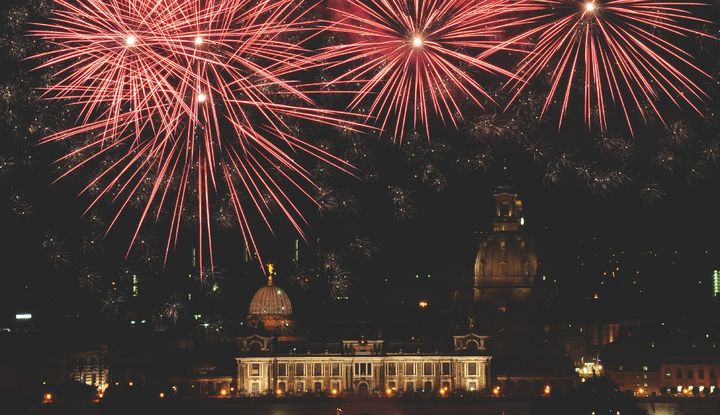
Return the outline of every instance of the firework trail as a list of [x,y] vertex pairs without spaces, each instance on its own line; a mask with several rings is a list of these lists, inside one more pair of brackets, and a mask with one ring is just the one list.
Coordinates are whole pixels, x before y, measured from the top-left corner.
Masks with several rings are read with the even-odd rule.
[[[255,209],[269,228],[267,195],[300,233],[304,219],[287,188],[310,197],[304,187],[313,185],[312,177],[299,163],[296,156],[305,154],[347,171],[348,164],[302,139],[288,120],[317,122],[350,129],[360,125],[343,119],[346,114],[315,108],[305,85],[289,77],[309,63],[304,43],[313,36],[306,14],[313,8],[292,0],[55,0],[56,7],[48,22],[37,25],[32,34],[50,44],[51,50],[33,57],[54,75],[44,97],[70,103],[79,111],[77,126],[48,136],[43,142],[74,140],[79,142],[62,160],[80,158],[61,177],[93,162],[101,162],[102,169],[82,192],[94,191],[89,210],[105,195],[119,205],[112,227],[121,213],[141,195],[141,215],[131,246],[144,223],[165,209],[172,213],[165,258],[176,242],[186,203],[196,204],[201,268],[208,250],[212,269],[211,200],[214,193],[223,193],[229,199],[247,247],[258,252],[249,221],[250,210]],[[121,155],[111,160],[113,152]]]
[[664,122],[659,104],[663,96],[677,106],[684,104],[701,114],[700,103],[708,96],[692,78],[697,75],[710,77],[692,62],[692,56],[677,42],[688,37],[712,37],[691,27],[710,22],[695,16],[688,10],[703,4],[647,0],[533,0],[523,3],[526,9],[534,9],[534,16],[524,21],[533,23],[529,30],[510,40],[516,43],[524,41],[534,43],[532,51],[523,57],[518,67],[517,78],[508,81],[517,96],[530,84],[525,81],[549,73],[550,89],[542,109],[543,115],[554,102],[559,102],[561,107],[558,126],[561,127],[571,101],[573,83],[582,83],[584,103],[584,121],[589,127],[595,119],[603,132],[607,129],[606,107],[611,103],[620,107],[628,128],[633,134],[632,112],[637,111],[646,122],[652,115]]
[[499,38],[507,28],[517,25],[520,21],[509,13],[522,11],[522,1],[513,5],[503,0],[348,0],[329,8],[334,17],[327,29],[342,39],[341,43],[327,47],[318,54],[317,59],[327,68],[344,69],[342,74],[327,82],[326,86],[348,85],[352,96],[348,109],[358,111],[368,104],[366,117],[376,119],[383,130],[390,126],[395,139],[401,141],[409,125],[414,131],[422,124],[428,137],[432,113],[444,123],[448,122],[457,128],[462,102],[470,102],[482,108],[483,102],[494,101],[491,95],[474,77],[471,71],[513,77],[511,72],[489,61],[490,56],[502,49],[510,50],[512,45]]

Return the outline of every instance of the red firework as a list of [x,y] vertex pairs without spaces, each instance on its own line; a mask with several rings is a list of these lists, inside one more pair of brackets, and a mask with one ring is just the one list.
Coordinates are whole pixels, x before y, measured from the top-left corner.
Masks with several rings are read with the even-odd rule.
[[518,77],[509,84],[517,89],[515,97],[529,84],[523,82],[546,71],[550,74],[550,89],[542,111],[543,115],[555,100],[561,101],[559,124],[560,129],[571,99],[571,90],[576,77],[582,76],[584,95],[584,121],[590,127],[595,111],[600,130],[605,131],[607,127],[605,107],[610,102],[620,106],[628,127],[632,134],[631,109],[636,109],[645,121],[652,112],[662,121],[659,101],[663,96],[676,105],[685,103],[700,114],[699,105],[707,95],[691,76],[698,74],[709,76],[691,61],[692,57],[680,46],[671,42],[668,38],[686,38],[692,36],[709,36],[691,27],[708,21],[693,16],[688,8],[703,4],[647,0],[532,0],[526,7],[535,9],[540,13],[532,19],[535,26],[512,41],[536,39],[534,48],[519,64]]
[[[149,191],[131,246],[145,221],[167,207],[173,212],[165,255],[176,242],[185,200],[197,200],[201,270],[203,259],[203,246],[208,245],[212,265],[210,193],[217,190],[229,195],[248,250],[258,252],[248,218],[248,205],[255,208],[269,228],[267,213],[270,203],[278,207],[301,234],[302,215],[282,186],[286,183],[308,195],[303,187],[313,182],[306,170],[290,155],[304,152],[344,170],[348,165],[295,135],[288,119],[311,121],[342,126],[341,114],[315,108],[301,85],[286,79],[287,75],[308,64],[303,42],[312,34],[305,34],[307,8],[293,0],[55,0],[56,8],[49,23],[39,25],[33,34],[54,46],[51,51],[35,57],[44,61],[40,68],[50,68],[55,76],[45,96],[70,102],[80,110],[79,126],[46,137],[45,142],[91,137],[62,159],[82,158],[66,174],[123,147],[121,158],[106,162],[84,191],[101,186],[90,207],[108,194],[120,205],[113,224],[142,186]],[[241,202],[241,193],[246,193],[250,202]]]
[[[429,112],[434,112],[445,123],[448,119],[455,127],[460,117],[460,101],[465,98],[482,107],[482,100],[493,101],[485,89],[467,70],[472,69],[487,73],[514,76],[510,72],[488,61],[487,57],[500,49],[500,36],[506,27],[519,23],[509,15],[509,5],[503,0],[348,0],[342,2],[343,7],[331,7],[336,19],[327,29],[341,35],[345,43],[328,47],[317,56],[330,68],[347,68],[346,72],[332,80],[329,84],[358,84],[349,108],[356,111],[363,104],[369,103],[368,117],[379,119],[383,130],[392,116],[396,117],[393,136],[401,139],[408,122],[415,128],[422,123],[429,136]],[[523,10],[519,6],[514,12]]]

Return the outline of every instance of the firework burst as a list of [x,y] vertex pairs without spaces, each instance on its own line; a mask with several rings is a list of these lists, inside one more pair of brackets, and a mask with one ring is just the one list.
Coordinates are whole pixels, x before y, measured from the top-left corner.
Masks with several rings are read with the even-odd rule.
[[128,206],[141,200],[141,216],[131,246],[145,222],[165,209],[172,214],[165,256],[176,242],[186,203],[195,204],[202,270],[203,252],[209,251],[212,268],[211,201],[215,192],[227,194],[248,248],[257,251],[248,216],[253,208],[269,228],[267,195],[300,233],[304,218],[293,202],[293,193],[311,195],[304,187],[312,184],[312,178],[294,156],[306,154],[344,170],[350,166],[299,137],[294,119],[352,128],[358,124],[341,120],[346,114],[315,108],[308,87],[290,77],[309,62],[303,43],[312,36],[306,16],[310,8],[293,0],[55,0],[56,8],[47,23],[37,25],[33,35],[50,43],[51,50],[34,57],[53,73],[53,80],[44,97],[71,103],[79,111],[78,126],[50,135],[43,142],[76,140],[64,160],[79,158],[62,176],[96,161],[102,168],[83,191],[94,193],[89,209],[106,195],[120,206],[111,226]]
[[343,43],[328,47],[317,56],[328,68],[343,68],[345,72],[328,82],[327,86],[346,84],[355,87],[349,109],[357,110],[368,104],[367,117],[377,119],[383,131],[390,123],[395,139],[401,140],[408,126],[417,129],[421,124],[429,136],[430,114],[435,113],[443,123],[451,122],[456,128],[461,115],[461,105],[465,100],[482,107],[484,101],[492,101],[491,94],[471,75],[470,70],[496,75],[513,76],[510,72],[490,62],[488,57],[501,49],[500,44],[510,47],[499,38],[506,28],[517,24],[517,20],[509,16],[509,3],[499,0],[348,0],[330,9],[336,16],[327,29],[343,38]]
[[574,83],[581,82],[584,99],[584,121],[589,126],[596,121],[602,131],[607,130],[606,108],[610,103],[619,106],[631,133],[633,132],[632,112],[636,111],[646,121],[655,116],[662,121],[660,101],[664,98],[678,106],[685,104],[700,114],[700,104],[707,95],[693,79],[695,75],[710,76],[692,62],[692,56],[681,47],[682,37],[711,37],[692,26],[709,22],[696,17],[688,10],[703,4],[647,0],[534,0],[525,4],[525,8],[535,8],[536,16],[525,20],[533,22],[532,27],[511,41],[531,41],[536,45],[521,61],[518,68],[518,77],[510,80],[509,85],[516,90],[516,97],[528,84],[524,81],[548,73],[550,89],[542,109],[543,115],[554,102],[560,102],[559,128],[561,127],[569,107]]

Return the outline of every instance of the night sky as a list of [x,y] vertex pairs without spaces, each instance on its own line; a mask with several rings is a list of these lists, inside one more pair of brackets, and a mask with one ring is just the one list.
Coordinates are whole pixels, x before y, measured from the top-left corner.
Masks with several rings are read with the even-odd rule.
[[[419,299],[428,299],[432,310],[446,310],[459,280],[470,277],[478,244],[494,218],[494,187],[509,180],[523,199],[527,232],[536,243],[540,258],[539,276],[555,282],[568,319],[594,318],[600,308],[608,319],[624,316],[691,316],[711,295],[712,269],[720,269],[718,197],[720,149],[720,118],[717,82],[704,80],[710,98],[702,116],[668,108],[665,126],[656,119],[640,127],[633,137],[624,130],[621,120],[611,118],[612,131],[602,134],[570,120],[558,133],[554,116],[538,123],[532,115],[532,105],[499,115],[469,110],[460,129],[434,124],[430,140],[420,135],[407,137],[402,144],[371,134],[347,137],[329,128],[310,129],[309,137],[357,165],[357,178],[324,169],[315,171],[320,186],[332,192],[319,197],[332,205],[319,211],[306,200],[300,202],[308,218],[306,241],[300,241],[300,267],[311,283],[305,288],[291,278],[299,273],[292,262],[296,234],[276,213],[274,238],[259,224],[255,227],[265,262],[276,262],[277,284],[287,289],[298,316],[318,322],[332,318],[379,319],[402,310],[415,310]],[[47,115],[34,99],[24,99],[39,83],[40,74],[27,71],[32,64],[5,53],[2,63],[4,91],[15,86],[18,91],[3,99],[0,188],[3,246],[0,285],[0,314],[3,322],[28,309],[40,316],[80,315],[102,319],[102,299],[110,284],[127,285],[123,275],[131,272],[141,277],[146,310],[152,310],[175,295],[182,298],[200,282],[187,276],[198,273],[191,260],[195,236],[193,223],[184,224],[180,242],[163,265],[167,220],[143,229],[141,245],[125,256],[137,211],[130,211],[106,237],[104,233],[114,211],[107,203],[83,216],[89,197],[76,197],[88,177],[81,172],[54,184],[59,171],[52,163],[64,149],[57,145],[35,145],[42,133],[27,128],[40,116],[42,126]],[[257,261],[244,261],[244,248],[236,227],[218,227],[215,236],[216,268],[222,271],[223,288],[219,305],[197,304],[198,310],[212,309],[233,319],[243,320],[250,295],[265,282]],[[318,274],[317,264],[329,253],[337,255],[352,281],[345,301],[333,300],[326,278]],[[719,71],[717,43],[698,45],[701,63],[711,74]],[[375,247],[367,256],[351,249],[351,243],[358,235]],[[98,289],[82,288],[78,278],[87,273],[98,274]],[[7,20],[1,40],[11,46],[19,31]],[[488,123],[509,127],[499,134],[481,130]],[[567,118],[581,120],[580,108],[574,108]],[[337,307],[348,314],[328,316]],[[6,116],[9,107],[17,108],[13,117]]]

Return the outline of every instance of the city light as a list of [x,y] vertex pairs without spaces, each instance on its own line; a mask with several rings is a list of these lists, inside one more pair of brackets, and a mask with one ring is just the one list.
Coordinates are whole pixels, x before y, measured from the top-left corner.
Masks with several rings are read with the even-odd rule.
[[32,318],[32,314],[30,313],[19,313],[15,315],[16,320],[28,320]]
[[220,396],[224,397],[227,396],[227,390],[225,389],[221,389],[220,392]]
[[550,385],[546,385],[543,391],[544,395],[549,396],[551,392],[551,387]]
[[499,396],[501,394],[501,390],[500,386],[497,386],[493,388],[492,392],[493,396]]
[[52,393],[45,393],[43,396],[43,403],[50,403],[53,401],[53,397]]
[[429,304],[427,300],[420,300],[418,304],[419,307],[423,309],[427,308]]
[[159,394],[159,398],[162,399],[166,398],[165,397],[165,396],[164,392],[160,392]]

